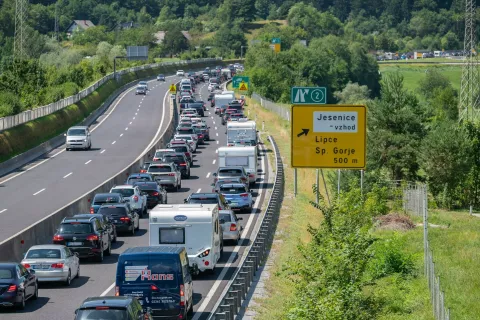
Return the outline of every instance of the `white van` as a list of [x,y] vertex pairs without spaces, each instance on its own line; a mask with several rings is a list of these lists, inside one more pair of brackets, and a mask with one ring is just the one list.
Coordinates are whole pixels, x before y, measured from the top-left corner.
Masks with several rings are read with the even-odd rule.
[[249,185],[252,186],[255,184],[257,177],[258,162],[257,161],[257,146],[247,146],[243,147],[222,147],[218,148],[218,167],[243,166],[249,177]]
[[246,121],[241,120],[237,121],[233,121],[227,122],[227,146],[234,146],[236,141],[242,141],[249,142],[256,147],[257,143],[257,137],[256,122],[251,120]]
[[219,210],[217,204],[178,204],[174,205],[158,205],[150,211],[149,218],[149,246],[164,246],[185,247],[187,252],[190,266],[195,274],[207,271],[213,273],[223,251],[223,234],[221,226],[219,222]]
[[228,105],[230,102],[234,100],[235,99],[231,97],[233,96],[229,94],[215,94],[214,99],[215,105],[216,107],[220,107],[224,105]]

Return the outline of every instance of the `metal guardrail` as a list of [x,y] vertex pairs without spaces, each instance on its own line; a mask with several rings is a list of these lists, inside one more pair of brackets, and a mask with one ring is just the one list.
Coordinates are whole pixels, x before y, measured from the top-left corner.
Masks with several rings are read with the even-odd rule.
[[433,255],[429,245],[428,234],[428,199],[427,186],[423,184],[415,185],[410,184],[403,188],[403,202],[404,212],[423,217],[424,239],[424,273],[427,278],[432,302],[434,316],[436,320],[450,320],[450,309],[445,307],[445,296],[440,287],[440,281],[439,277],[435,275],[435,264],[433,260]]
[[269,136],[268,138],[273,146],[276,165],[276,174],[272,192],[259,229],[254,236],[252,245],[248,248],[243,261],[241,261],[235,273],[219,299],[208,319],[209,320],[234,320],[241,309],[242,303],[246,298],[253,281],[256,272],[262,264],[264,264],[268,256],[269,250],[273,240],[275,232],[271,228],[276,226],[283,197],[284,187],[284,169],[282,159],[277,146],[273,137]]
[[[113,73],[110,73],[97,81],[92,85],[82,90],[76,94],[55,102],[29,110],[20,113],[15,115],[0,118],[0,131],[2,131],[19,125],[50,114],[76,103],[92,93],[107,81],[113,79]],[[221,58],[207,58],[209,59],[184,60],[177,62],[168,62],[151,64],[124,69],[116,72],[117,77],[127,73],[156,68],[163,66],[169,66],[176,65],[180,66],[191,63],[211,62],[221,60]]]
[[285,120],[290,121],[290,111],[288,108],[279,106],[275,103],[254,92],[251,97],[256,100],[260,102],[261,106],[269,110],[274,112],[284,119]]

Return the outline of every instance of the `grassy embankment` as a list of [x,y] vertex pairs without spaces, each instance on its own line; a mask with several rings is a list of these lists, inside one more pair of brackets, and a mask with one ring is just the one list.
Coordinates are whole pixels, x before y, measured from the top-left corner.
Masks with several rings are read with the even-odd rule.
[[[309,201],[314,201],[315,197],[311,190],[315,180],[314,169],[298,169],[298,197],[293,197],[293,170],[290,166],[290,125],[275,114],[261,107],[253,100],[247,99],[250,118],[254,119],[257,115],[257,124],[260,129],[263,120],[265,124],[265,133],[273,136],[278,144],[285,166],[286,182],[285,197],[282,207],[276,237],[271,251],[274,257],[273,266],[269,273],[270,275],[265,292],[273,293],[259,301],[255,301],[260,305],[256,307],[257,319],[282,319],[295,294],[291,282],[286,280],[283,269],[288,260],[293,257],[300,257],[297,249],[298,243],[310,241],[310,235],[307,230],[309,223],[314,227],[318,226],[323,217],[319,211],[314,209],[310,206]],[[376,236],[388,238],[396,235],[404,246],[405,253],[412,255],[418,275],[407,279],[392,276],[382,279],[365,291],[369,294],[374,294],[382,303],[382,309],[378,319],[420,319],[429,320],[433,319],[426,282],[421,273],[423,269],[423,258],[422,229],[417,229],[400,233],[392,231],[377,231]],[[320,180],[321,192],[325,195],[322,181]]]

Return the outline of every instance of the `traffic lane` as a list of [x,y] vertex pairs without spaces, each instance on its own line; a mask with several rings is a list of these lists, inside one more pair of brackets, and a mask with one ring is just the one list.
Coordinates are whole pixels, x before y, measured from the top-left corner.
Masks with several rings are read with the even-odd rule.
[[61,284],[51,283],[41,283],[39,287],[39,296],[38,300],[27,301],[25,310],[16,310],[13,308],[8,308],[0,309],[0,319],[23,320],[59,320],[70,319],[74,317],[74,312],[87,297],[94,296],[98,296],[115,281],[116,267],[118,257],[127,247],[148,246],[148,219],[140,219],[140,230],[136,232],[136,236],[131,236],[119,235],[117,243],[112,244],[112,255],[105,258],[103,263],[94,262],[82,259],[80,263],[81,264],[80,277],[73,280],[71,286],[67,287]]
[[[128,93],[106,120],[92,132],[93,151],[82,151],[62,152],[54,158],[38,167],[3,184],[4,188],[0,198],[0,202],[8,211],[1,214],[4,223],[0,226],[0,239],[5,239],[39,220],[75,199],[81,194],[85,193],[120,171],[134,160],[139,154],[145,150],[151,139],[157,132],[162,116],[165,120],[161,129],[166,128],[170,116],[170,109],[159,106],[159,101],[162,101],[168,89],[166,85],[154,93],[149,95],[143,101],[142,113],[137,112],[138,108],[132,110],[132,104],[138,107],[142,98],[135,96],[133,91]],[[24,213],[19,220],[19,212]],[[124,128],[131,128],[129,132]],[[132,118],[125,116],[131,114]],[[136,120],[130,121],[134,116]]]

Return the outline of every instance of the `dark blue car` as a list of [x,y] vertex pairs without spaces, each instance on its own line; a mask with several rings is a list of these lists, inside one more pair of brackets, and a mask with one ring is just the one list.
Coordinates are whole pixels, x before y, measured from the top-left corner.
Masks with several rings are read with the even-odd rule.
[[132,296],[138,298],[144,309],[150,308],[152,313],[153,318],[170,319],[185,319],[190,318],[193,311],[193,292],[192,277],[189,270],[189,264],[185,247],[177,247],[161,246],[159,247],[137,247],[129,248],[120,255],[117,266],[115,289],[115,296]]
[[21,309],[25,309],[25,302],[29,299],[38,299],[38,282],[34,270],[29,270],[19,263],[0,263],[0,306],[13,306]]
[[118,193],[98,193],[100,194],[95,194],[95,195],[91,204],[90,211],[91,214],[97,213],[99,208],[103,205],[106,204],[110,204],[125,203],[125,202],[122,195]]

